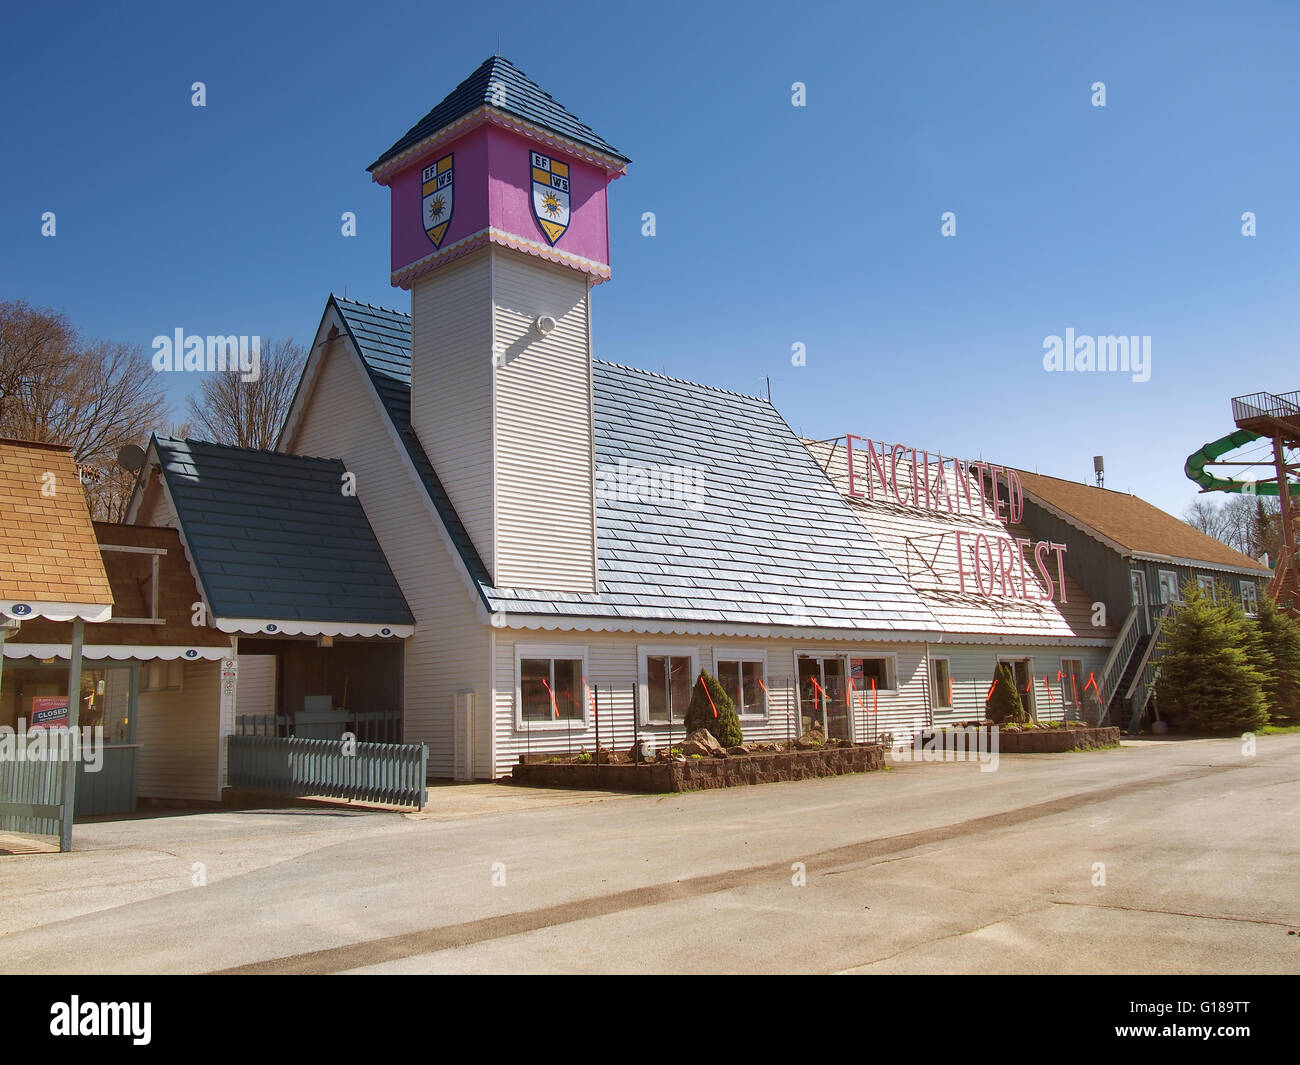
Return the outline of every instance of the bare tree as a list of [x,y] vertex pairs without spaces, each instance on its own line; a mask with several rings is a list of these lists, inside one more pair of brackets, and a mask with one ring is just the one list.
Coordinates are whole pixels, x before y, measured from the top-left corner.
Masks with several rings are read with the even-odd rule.
[[64,361],[76,347],[76,335],[66,315],[49,308],[37,308],[21,300],[0,302],[0,426],[8,429],[14,408],[26,383],[37,374],[42,366]]
[[205,376],[201,383],[198,401],[192,396],[187,399],[187,412],[197,430],[208,439],[218,443],[256,449],[272,449],[287,415],[306,360],[306,352],[302,345],[287,338],[267,341],[260,357],[260,373],[257,380],[245,382],[238,373],[215,373]]
[[1257,558],[1267,553],[1276,558],[1279,539],[1276,515],[1281,508],[1275,499],[1244,494],[1232,494],[1219,503],[1208,497],[1201,497],[1191,503],[1184,512],[1184,520],[1194,527],[1247,555]]
[[0,435],[69,446],[80,471],[93,517],[120,521],[133,480],[115,462],[123,445],[146,443],[151,430],[166,419],[167,407],[162,382],[142,349],[121,343],[81,341],[62,313],[17,301],[0,304]]

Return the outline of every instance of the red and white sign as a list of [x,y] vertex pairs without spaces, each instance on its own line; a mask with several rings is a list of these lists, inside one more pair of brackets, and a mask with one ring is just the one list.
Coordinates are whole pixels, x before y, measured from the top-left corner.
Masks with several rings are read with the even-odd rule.
[[59,696],[33,696],[30,713],[29,732],[42,729],[65,728],[69,727],[69,698],[65,695]]
[[[1016,470],[980,461],[948,459],[899,444],[893,447],[851,434],[845,434],[849,496],[945,515],[960,515],[1014,525],[1023,521],[1024,490]],[[957,589],[959,593],[1067,603],[1064,566],[1065,544],[1014,536],[990,529],[953,530]],[[941,545],[947,541],[946,533],[941,536]]]

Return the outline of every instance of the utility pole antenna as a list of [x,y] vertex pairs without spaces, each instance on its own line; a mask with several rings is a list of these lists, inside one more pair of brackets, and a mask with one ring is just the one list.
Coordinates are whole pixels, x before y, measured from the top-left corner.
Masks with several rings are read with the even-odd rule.
[[765,375],[766,384],[767,388],[767,399],[770,404],[771,401],[771,394],[770,375]]

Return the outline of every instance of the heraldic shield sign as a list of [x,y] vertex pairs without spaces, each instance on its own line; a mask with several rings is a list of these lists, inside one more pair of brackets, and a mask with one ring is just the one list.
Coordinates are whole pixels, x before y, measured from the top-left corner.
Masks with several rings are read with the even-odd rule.
[[537,152],[531,152],[532,196],[533,211],[540,227],[551,245],[555,244],[566,231],[570,222],[570,193],[568,164],[550,158]]
[[435,248],[440,247],[452,217],[453,203],[454,169],[453,164],[454,154],[450,154],[422,169],[422,205],[424,228]]

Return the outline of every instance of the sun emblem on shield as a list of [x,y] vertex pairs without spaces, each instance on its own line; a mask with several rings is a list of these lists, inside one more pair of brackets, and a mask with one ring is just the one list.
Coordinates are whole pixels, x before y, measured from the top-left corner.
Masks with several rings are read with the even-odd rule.
[[530,155],[531,185],[533,213],[541,230],[552,246],[563,236],[570,224],[570,165],[534,151]]
[[423,168],[421,179],[423,223],[427,235],[436,248],[441,246],[452,217],[454,202],[454,154],[450,154]]

